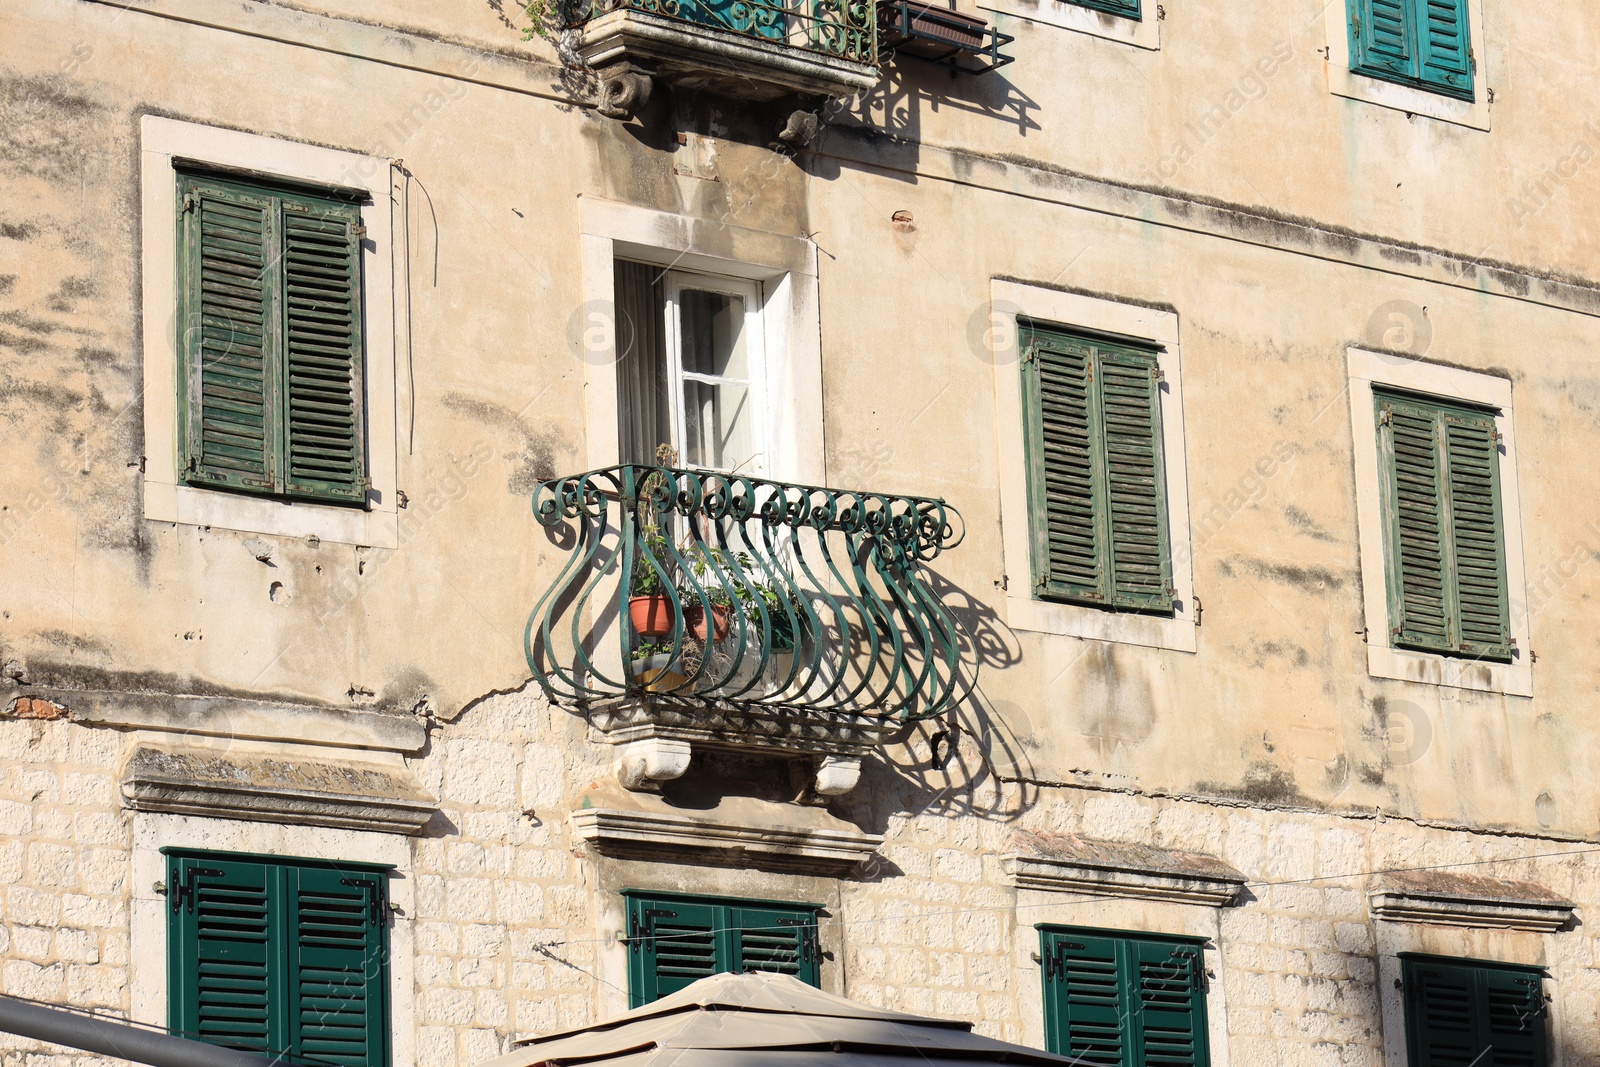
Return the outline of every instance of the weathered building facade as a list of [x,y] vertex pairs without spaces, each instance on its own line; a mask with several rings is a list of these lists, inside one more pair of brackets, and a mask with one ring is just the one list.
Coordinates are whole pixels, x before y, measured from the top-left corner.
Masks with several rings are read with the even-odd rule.
[[[1600,219],[1590,62],[1600,14],[1584,3],[960,0],[958,74],[929,45],[922,7],[813,7],[754,29],[732,7],[623,5],[590,17],[543,6],[140,0],[3,0],[0,43],[0,993],[90,1008],[328,1062],[427,1066],[484,1061],[516,1040],[609,1016],[707,970],[774,966],[869,1004],[974,1019],[983,1033],[1110,1063],[1365,1065],[1600,1062],[1600,978],[1586,922],[1600,904],[1594,603],[1600,289],[1588,242]],[[625,611],[623,593],[666,597],[664,630]],[[74,1060],[1,1040],[6,1065]]]

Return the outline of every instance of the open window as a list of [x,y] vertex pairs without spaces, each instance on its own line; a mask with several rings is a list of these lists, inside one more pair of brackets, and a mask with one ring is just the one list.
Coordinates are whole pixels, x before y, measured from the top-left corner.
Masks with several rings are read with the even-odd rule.
[[618,260],[616,268],[618,402],[621,454],[625,463],[656,463],[658,446],[672,447],[683,466],[755,474],[767,473],[769,447],[764,417],[762,295],[760,283]]

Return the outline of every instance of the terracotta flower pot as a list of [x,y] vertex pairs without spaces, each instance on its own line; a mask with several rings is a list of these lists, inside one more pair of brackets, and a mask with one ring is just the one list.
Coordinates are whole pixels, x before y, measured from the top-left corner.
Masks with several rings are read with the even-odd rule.
[[[712,629],[716,640],[723,640],[728,634],[731,621],[731,606],[713,603],[711,610],[713,621]],[[686,612],[686,622],[690,633],[695,639],[704,642],[706,638],[705,615],[704,609],[699,606],[691,606]]]
[[658,637],[670,634],[673,628],[673,613],[670,599],[662,595],[632,596],[629,601],[629,613],[632,626],[636,633],[644,637]]

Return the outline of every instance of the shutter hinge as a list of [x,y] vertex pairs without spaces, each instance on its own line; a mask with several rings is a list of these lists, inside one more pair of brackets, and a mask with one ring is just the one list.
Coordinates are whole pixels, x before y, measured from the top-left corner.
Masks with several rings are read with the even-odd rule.
[[186,908],[189,914],[194,914],[197,894],[196,880],[201,877],[211,877],[220,878],[225,876],[225,871],[204,867],[191,867],[185,873],[181,881],[177,881],[171,894],[171,909],[174,914]]
[[194,211],[196,206],[193,193],[185,193],[183,201],[182,213],[189,213]]
[[820,955],[817,923],[813,920],[799,919],[777,919],[775,925],[789,927],[800,927],[799,936],[801,958],[808,962],[816,960]]
[[1497,445],[1502,445],[1504,442],[1504,436],[1497,430],[1494,434],[1494,440]]
[[368,233],[368,227],[363,223],[358,223],[354,229],[355,235],[360,239],[366,238]]
[[1386,426],[1390,424],[1391,420],[1392,410],[1386,407],[1381,410],[1379,415],[1378,422],[1378,426]]
[[1025,365],[1034,362],[1037,357],[1037,346],[1033,345],[1029,345],[1024,351],[1021,362]]
[[1158,367],[1152,367],[1152,376],[1155,381],[1165,381],[1165,375],[1163,370]]
[[369,922],[372,926],[382,926],[384,921],[384,904],[382,888],[379,884],[371,880],[365,879],[341,878],[341,885],[361,889],[366,900]]

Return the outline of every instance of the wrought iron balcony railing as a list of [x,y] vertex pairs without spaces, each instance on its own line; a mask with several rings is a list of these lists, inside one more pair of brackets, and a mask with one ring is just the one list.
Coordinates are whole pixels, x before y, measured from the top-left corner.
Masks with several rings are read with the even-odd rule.
[[877,21],[875,0],[597,0],[591,11],[591,19],[616,10],[634,10],[701,25],[766,42],[865,64],[877,63]]
[[807,714],[889,723],[940,716],[959,698],[961,631],[922,574],[923,565],[960,541],[959,515],[941,500],[793,485],[728,474],[665,467],[621,466],[546,482],[535,492],[534,515],[558,543],[570,539],[570,557],[532,613],[525,636],[529,666],[552,700],[584,704],[627,699],[700,709],[738,707],[747,713],[801,710]]

